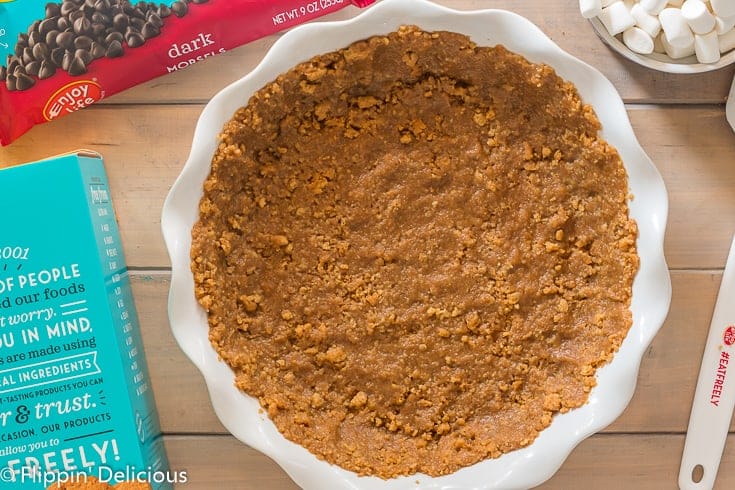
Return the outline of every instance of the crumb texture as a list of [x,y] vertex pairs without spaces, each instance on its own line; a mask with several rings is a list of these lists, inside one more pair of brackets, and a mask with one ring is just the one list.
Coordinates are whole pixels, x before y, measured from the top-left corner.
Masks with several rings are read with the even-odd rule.
[[438,476],[530,444],[555,416],[586,403],[598,367],[611,360],[631,326],[631,285],[638,266],[635,222],[629,218],[627,175],[618,153],[598,135],[601,123],[572,86],[544,64],[534,64],[502,47],[478,47],[464,35],[405,27],[386,36],[373,37],[300,64],[254,94],[224,127],[200,204],[200,218],[194,227],[191,254],[197,299],[208,313],[210,342],[234,371],[238,388],[257,398],[282,433],[321,458],[355,472],[387,478],[419,472]]

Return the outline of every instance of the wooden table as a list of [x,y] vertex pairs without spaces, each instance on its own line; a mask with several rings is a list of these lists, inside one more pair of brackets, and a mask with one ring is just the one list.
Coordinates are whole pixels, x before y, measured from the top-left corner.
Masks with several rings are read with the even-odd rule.
[[[665,250],[673,283],[673,297],[668,318],[643,359],[636,394],[624,414],[611,426],[581,443],[544,489],[676,489],[678,470],[696,378],[730,240],[735,229],[735,136],[725,120],[724,105],[735,67],[701,75],[670,75],[642,68],[611,52],[595,35],[589,23],[580,17],[575,0],[440,0],[441,4],[460,9],[494,7],[511,9],[533,21],[563,49],[601,70],[623,95],[637,137],[662,174],[669,192],[670,207]],[[170,332],[165,308],[171,270],[160,231],[160,212],[164,198],[186,160],[197,117],[210,96],[254,67],[278,37],[274,35],[121,93],[87,109],[36,128],[0,152],[0,166],[35,160],[77,148],[91,148],[104,155],[134,290],[153,385],[172,469],[188,471],[189,481],[182,489],[287,489],[296,487],[275,463],[229,436],[214,414],[201,376],[179,349]],[[715,488],[735,488],[735,434],[730,435]],[[331,16],[344,19],[359,11],[351,8]]]

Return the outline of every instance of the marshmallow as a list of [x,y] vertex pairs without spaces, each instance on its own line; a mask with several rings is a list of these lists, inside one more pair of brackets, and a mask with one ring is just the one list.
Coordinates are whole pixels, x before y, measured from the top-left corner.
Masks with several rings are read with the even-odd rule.
[[720,60],[719,42],[717,33],[713,31],[703,35],[696,34],[694,44],[697,60],[701,63],[714,63]]
[[735,29],[733,29],[723,35],[719,36],[719,49],[721,53],[725,53],[735,48]]
[[637,27],[631,27],[623,32],[623,41],[628,48],[632,51],[641,54],[651,54],[654,49],[654,43],[652,38],[648,33]]
[[667,41],[673,46],[684,49],[693,46],[694,36],[682,14],[680,9],[676,8],[666,8],[659,13],[659,19]]
[[722,35],[733,29],[735,26],[735,16],[730,17],[715,17],[715,29],[718,35]]
[[700,0],[687,0],[682,4],[681,13],[691,29],[696,34],[706,34],[713,30],[715,26],[715,18],[709,11],[705,3]]
[[657,17],[646,12],[640,4],[634,4],[630,12],[636,22],[636,26],[638,27],[654,38],[658,35],[661,29],[661,25]]
[[664,32],[660,37],[664,48],[666,53],[670,58],[675,59],[679,59],[688,57],[695,54],[694,42],[693,38],[690,45],[682,47],[671,45],[666,36]]
[[680,59],[695,55],[699,63],[717,63],[722,53],[735,50],[735,0],[579,0],[581,14],[587,18],[597,17],[610,35],[618,37],[633,52],[645,55],[653,53],[667,54],[671,59]]
[[667,4],[667,0],[640,0],[639,4],[640,4],[643,9],[650,14],[657,15],[665,8]]
[[609,33],[614,36],[635,25],[635,20],[630,13],[623,1],[616,1],[609,6],[602,9],[602,10],[598,17]]
[[602,7],[601,0],[579,0],[579,5],[581,13],[583,17],[589,19],[597,16],[602,12]]
[[713,11],[717,16],[722,17],[728,17],[735,16],[735,1],[731,0],[709,0]]

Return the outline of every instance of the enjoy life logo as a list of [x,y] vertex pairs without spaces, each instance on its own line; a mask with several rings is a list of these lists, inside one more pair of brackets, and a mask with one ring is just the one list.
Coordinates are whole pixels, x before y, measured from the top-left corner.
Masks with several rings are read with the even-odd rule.
[[735,325],[729,325],[725,330],[724,334],[723,335],[723,339],[724,343],[728,346],[732,346],[735,342]]
[[80,80],[68,84],[56,91],[48,100],[43,110],[43,116],[48,121],[52,120],[66,113],[71,113],[88,106],[100,100],[104,95],[103,91],[99,84],[91,80]]

